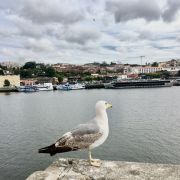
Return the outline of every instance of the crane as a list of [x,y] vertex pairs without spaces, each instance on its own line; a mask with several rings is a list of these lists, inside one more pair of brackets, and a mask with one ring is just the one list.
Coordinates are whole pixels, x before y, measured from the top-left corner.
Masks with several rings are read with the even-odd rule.
[[146,56],[140,56],[141,60],[141,67],[142,65],[142,59]]

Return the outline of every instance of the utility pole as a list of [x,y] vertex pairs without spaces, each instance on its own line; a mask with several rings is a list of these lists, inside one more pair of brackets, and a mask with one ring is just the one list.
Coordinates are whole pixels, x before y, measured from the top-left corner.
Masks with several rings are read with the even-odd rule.
[[142,59],[146,56],[140,56],[141,60],[141,67],[142,65]]

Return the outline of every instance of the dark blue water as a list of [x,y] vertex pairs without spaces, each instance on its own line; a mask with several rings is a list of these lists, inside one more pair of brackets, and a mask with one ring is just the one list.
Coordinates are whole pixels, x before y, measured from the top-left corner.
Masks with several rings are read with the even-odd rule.
[[99,100],[107,100],[113,104],[113,108],[108,111],[110,129],[110,133],[108,139],[104,144],[93,151],[93,155],[97,158],[113,160],[129,161],[180,164],[180,87],[173,87],[171,88],[139,89],[109,90],[84,90],[64,92],[60,91],[51,92],[23,93],[0,94],[0,179],[20,180],[24,179],[34,171],[45,169],[54,160],[61,156],[66,157],[72,157],[87,158],[87,152],[72,152],[51,157],[47,155],[37,153],[38,149],[52,143],[56,140],[64,133],[72,128],[76,125],[90,120],[94,115],[94,104]]

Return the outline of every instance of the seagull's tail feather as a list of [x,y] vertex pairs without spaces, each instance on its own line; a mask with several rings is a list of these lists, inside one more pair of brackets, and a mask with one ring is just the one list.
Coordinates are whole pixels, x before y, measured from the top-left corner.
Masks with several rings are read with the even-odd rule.
[[42,148],[37,151],[40,153],[47,153],[51,155],[51,156],[56,154],[55,150],[56,152],[56,149],[55,144],[52,144],[52,145]]
[[75,147],[75,148],[70,147],[66,146],[56,147],[55,144],[52,144],[52,145],[42,148],[37,151],[40,153],[47,153],[51,155],[52,156],[56,154],[57,153],[62,153],[70,151],[75,151],[79,149]]

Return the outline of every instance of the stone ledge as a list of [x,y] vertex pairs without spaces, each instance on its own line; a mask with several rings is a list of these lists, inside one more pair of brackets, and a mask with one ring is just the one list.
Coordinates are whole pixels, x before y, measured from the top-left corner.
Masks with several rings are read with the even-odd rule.
[[162,164],[140,163],[131,162],[111,161],[102,161],[101,167],[96,167],[90,166],[87,160],[77,159],[64,159],[62,158],[52,163],[45,171],[39,171],[35,172],[26,179],[29,180],[180,180],[180,165]]

